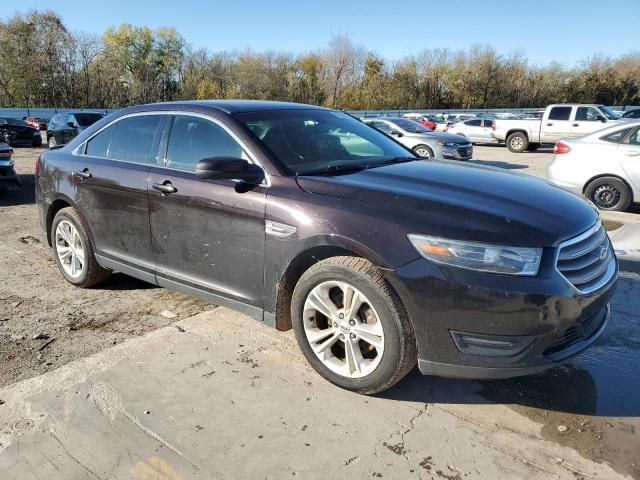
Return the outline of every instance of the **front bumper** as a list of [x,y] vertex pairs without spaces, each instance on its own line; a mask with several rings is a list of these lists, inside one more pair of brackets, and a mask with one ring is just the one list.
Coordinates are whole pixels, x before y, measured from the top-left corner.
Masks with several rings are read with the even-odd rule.
[[467,146],[453,147],[442,147],[442,154],[443,158],[447,159],[458,160],[470,160],[473,155],[473,148],[471,144]]
[[19,177],[16,173],[13,166],[13,162],[10,160],[0,159],[0,186],[3,186],[7,184],[12,184],[19,187],[21,184]]
[[[593,343],[603,332],[609,319],[609,302],[614,292],[617,273],[600,290],[587,294],[580,294],[555,268],[553,251],[546,252],[537,277],[517,277],[468,271],[436,265],[424,259],[418,259],[397,270],[386,272],[386,276],[400,297],[413,324],[417,342],[420,371],[424,374],[462,378],[487,379],[504,378],[532,374],[557,365],[576,355]],[[479,354],[461,346],[458,334],[495,344],[521,344],[522,348],[507,355],[487,353]]]

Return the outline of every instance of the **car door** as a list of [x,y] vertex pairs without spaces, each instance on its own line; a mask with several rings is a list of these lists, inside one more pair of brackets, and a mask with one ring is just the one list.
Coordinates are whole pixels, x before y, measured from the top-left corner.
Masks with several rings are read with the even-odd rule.
[[540,133],[541,143],[554,143],[561,138],[570,136],[571,132],[571,120],[573,107],[569,106],[554,106],[551,109],[547,118],[542,120]]
[[482,142],[482,119],[471,119],[463,122],[464,126],[463,131],[469,140],[473,142]]
[[576,108],[576,112],[574,120],[571,124],[571,130],[570,137],[579,137],[603,128],[607,125],[601,120],[605,118],[599,110],[594,107],[586,106],[581,106]]
[[64,120],[64,123],[61,130],[62,141],[63,145],[68,143],[76,136],[78,132],[78,128],[76,120],[73,114],[68,114]]
[[[629,179],[634,185],[636,190],[640,190],[640,126],[632,132],[618,148],[619,156],[619,160]],[[633,200],[638,201],[638,199]]]
[[482,119],[482,129],[480,133],[481,143],[490,143],[494,141],[494,138],[492,137],[493,129],[493,125],[494,119]]
[[244,184],[231,180],[200,180],[195,173],[196,163],[206,158],[234,157],[254,161],[254,158],[236,134],[219,119],[195,114],[176,114],[171,119],[163,137],[163,164],[152,168],[149,177],[150,218],[153,249],[156,257],[158,284],[192,293],[203,293],[214,301],[221,297],[238,306],[249,304],[255,308],[248,313],[254,314],[263,307],[266,184],[246,189]]
[[115,121],[90,138],[81,148],[82,154],[75,157],[73,174],[77,189],[76,202],[91,231],[97,255],[102,264],[120,271],[136,269],[138,276],[155,283],[155,259],[151,246],[149,219],[148,175],[152,164],[156,162],[162,124],[164,119],[163,115],[135,114]]

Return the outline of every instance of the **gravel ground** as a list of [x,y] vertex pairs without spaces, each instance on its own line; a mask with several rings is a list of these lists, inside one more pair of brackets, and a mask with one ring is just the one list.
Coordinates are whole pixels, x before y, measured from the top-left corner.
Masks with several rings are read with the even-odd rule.
[[172,292],[120,274],[98,288],[85,290],[78,289],[66,282],[57,269],[50,250],[37,225],[34,197],[33,165],[41,149],[18,148],[15,154],[16,168],[21,177],[22,187],[19,191],[11,189],[0,200],[0,387],[56,368],[70,361],[99,351],[133,336],[137,336],[213,307],[192,297]]

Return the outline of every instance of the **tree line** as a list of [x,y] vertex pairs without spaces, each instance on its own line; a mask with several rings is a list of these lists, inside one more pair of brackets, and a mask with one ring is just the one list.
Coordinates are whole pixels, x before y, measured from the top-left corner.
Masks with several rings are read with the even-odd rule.
[[554,62],[544,66],[531,65],[519,50],[503,56],[490,46],[475,45],[465,50],[425,49],[421,53],[394,60],[388,60],[356,43],[348,35],[335,35],[324,48],[305,53],[241,50],[231,52],[195,49],[173,28],[153,29],[126,24],[109,28],[100,36],[70,31],[56,12],[34,10],[0,22],[0,107],[118,108],[132,104],[188,99],[239,98],[291,101],[355,110],[399,109],[510,108],[539,107],[558,102],[600,103],[611,105],[640,105],[640,50],[614,58],[606,55],[595,55],[570,68]]

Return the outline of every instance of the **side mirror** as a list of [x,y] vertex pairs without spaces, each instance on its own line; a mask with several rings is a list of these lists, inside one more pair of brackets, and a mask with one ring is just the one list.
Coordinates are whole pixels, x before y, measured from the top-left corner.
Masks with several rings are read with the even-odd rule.
[[200,179],[221,180],[225,179],[236,180],[241,180],[247,183],[258,185],[263,181],[265,176],[262,168],[243,159],[231,157],[213,157],[200,160],[196,166],[196,174]]
[[389,133],[392,135],[398,137],[402,137],[403,135],[400,131],[394,130],[393,130]]
[[603,115],[598,115],[598,120],[599,120],[603,123],[607,123],[607,121],[606,117],[602,116]]
[[75,128],[76,126],[74,122],[67,122],[67,126],[72,127],[70,128]]

